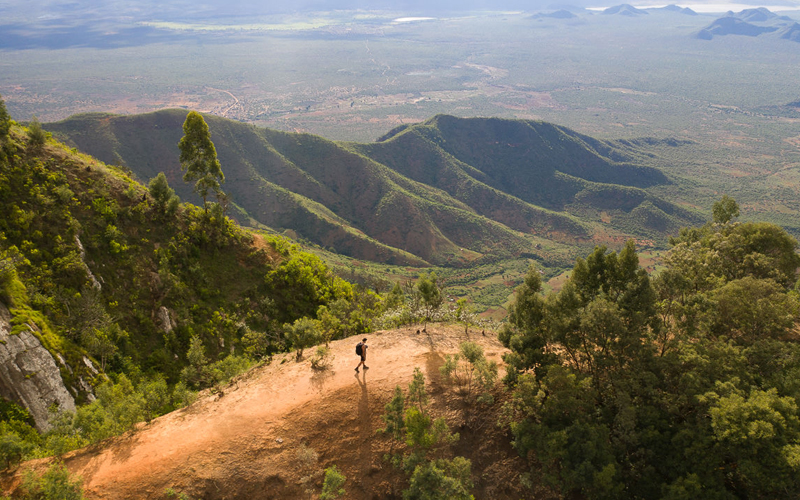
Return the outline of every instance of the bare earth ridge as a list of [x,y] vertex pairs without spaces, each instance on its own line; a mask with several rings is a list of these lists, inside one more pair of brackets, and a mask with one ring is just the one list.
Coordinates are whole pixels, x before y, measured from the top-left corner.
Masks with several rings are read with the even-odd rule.
[[[306,350],[305,359],[296,363],[294,353],[274,357],[272,363],[252,370],[216,393],[205,391],[193,405],[141,425],[132,432],[68,454],[63,460],[71,472],[81,476],[88,499],[166,498],[167,487],[196,499],[278,499],[317,498],[321,488],[324,468],[336,464],[347,477],[345,499],[398,498],[406,480],[383,458],[392,445],[390,438],[376,431],[383,427],[382,414],[396,384],[406,389],[416,366],[424,371],[434,416],[444,416],[453,431],[462,435],[452,452],[471,458],[475,498],[527,498],[532,494],[519,485],[519,473],[527,468],[509,445],[510,438],[496,425],[500,403],[483,409],[466,403],[454,391],[441,385],[438,370],[445,354],[457,352],[459,343],[467,339],[462,326],[428,325],[428,333],[416,334],[417,327],[369,334],[368,371],[354,372],[358,359],[354,351],[357,336],[330,343],[334,358],[328,370],[314,371],[308,360],[313,350]],[[482,344],[488,358],[499,362],[505,350],[491,332],[484,336],[472,330],[468,339]],[[6,491],[19,484],[19,474],[1,482]],[[46,460],[20,466],[44,467]]]

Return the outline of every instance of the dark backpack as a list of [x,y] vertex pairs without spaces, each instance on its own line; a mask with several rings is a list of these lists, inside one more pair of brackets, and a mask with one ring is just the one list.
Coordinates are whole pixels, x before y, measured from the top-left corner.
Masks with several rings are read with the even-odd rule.
[[355,350],[357,355],[362,356],[362,346],[363,346],[362,342],[359,342],[357,345]]

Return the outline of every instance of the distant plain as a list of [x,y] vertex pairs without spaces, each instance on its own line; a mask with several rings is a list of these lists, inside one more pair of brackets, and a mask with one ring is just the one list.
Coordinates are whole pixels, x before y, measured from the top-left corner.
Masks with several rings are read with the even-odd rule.
[[333,140],[369,142],[401,124],[419,122],[441,112],[464,117],[489,116],[550,121],[600,139],[671,138],[694,141],[691,146],[655,151],[651,162],[675,182],[652,188],[650,192],[690,209],[708,212],[712,203],[725,193],[739,201],[744,220],[766,220],[780,224],[800,236],[800,86],[800,43],[771,36],[721,36],[702,41],[694,35],[723,14],[689,14],[649,8],[646,15],[626,16],[577,9],[570,18],[552,17],[552,12],[477,12],[404,22],[405,12],[339,11],[297,14],[179,19],[174,16],[134,22],[102,17],[91,22],[63,15],[31,21],[7,17],[0,27],[0,90],[14,119],[54,121],[82,112],[141,113],[172,107],[188,108],[279,130],[318,134]]

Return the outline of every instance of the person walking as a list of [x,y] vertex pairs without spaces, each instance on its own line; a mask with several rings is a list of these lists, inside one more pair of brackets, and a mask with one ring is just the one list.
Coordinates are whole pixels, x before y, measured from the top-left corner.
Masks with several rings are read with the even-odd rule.
[[356,349],[356,354],[360,356],[360,360],[359,365],[354,369],[358,374],[359,368],[363,365],[364,370],[370,369],[365,363],[367,356],[367,338],[363,338],[362,341],[357,344]]

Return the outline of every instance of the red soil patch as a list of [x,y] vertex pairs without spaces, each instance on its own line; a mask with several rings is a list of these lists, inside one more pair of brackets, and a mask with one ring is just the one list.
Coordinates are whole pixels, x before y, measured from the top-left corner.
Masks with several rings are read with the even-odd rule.
[[[356,375],[355,337],[330,343],[334,359],[329,370],[314,372],[307,360],[296,362],[293,354],[276,357],[271,364],[257,368],[215,394],[206,393],[193,405],[139,426],[137,430],[67,455],[64,460],[70,471],[81,476],[88,499],[167,498],[164,492],[168,487],[198,499],[279,499],[316,498],[321,489],[323,469],[335,463],[347,477],[346,498],[398,498],[406,479],[382,459],[392,445],[388,437],[376,432],[383,424],[381,416],[396,384],[406,389],[415,367],[420,367],[426,376],[433,416],[444,416],[453,431],[462,434],[453,451],[471,459],[475,498],[516,499],[532,497],[521,485],[517,476],[528,467],[510,446],[506,431],[496,426],[500,403],[482,409],[465,403],[451,389],[441,386],[438,371],[445,353],[453,353],[466,338],[462,328],[428,325],[429,334],[416,335],[416,327],[366,335],[369,339],[369,370]],[[488,358],[498,361],[505,350],[493,336],[472,335],[470,339],[483,345]],[[2,482],[5,489],[11,488],[16,478],[7,478]],[[303,457],[302,449],[315,450],[317,458],[307,456]]]

